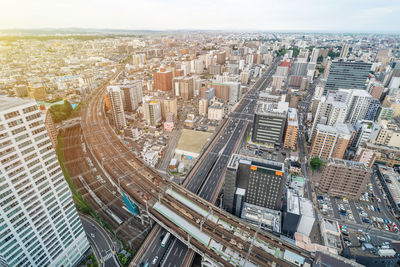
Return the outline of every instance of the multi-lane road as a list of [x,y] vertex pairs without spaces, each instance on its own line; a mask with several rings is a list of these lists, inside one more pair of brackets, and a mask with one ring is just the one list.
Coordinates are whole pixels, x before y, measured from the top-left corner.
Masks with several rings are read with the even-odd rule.
[[[249,123],[253,121],[254,112],[259,92],[267,87],[275,70],[279,63],[277,59],[273,66],[270,67],[254,85],[250,91],[244,96],[235,111],[230,114],[226,126],[221,128],[221,132],[214,137],[217,139],[205,152],[195,166],[194,171],[190,173],[185,184],[187,189],[208,201],[214,203],[222,186],[224,173],[229,160],[231,156],[236,150]],[[170,247],[162,248],[160,244],[160,237],[166,234],[165,229],[152,230],[148,239],[152,239],[151,242],[147,240],[139,251],[143,255],[135,257],[133,265],[139,265],[157,257],[156,264],[161,264],[161,266],[172,267],[184,266],[184,264],[190,264],[195,254],[182,242],[172,237]]]
[[99,266],[104,267],[119,267],[120,265],[117,259],[117,256],[115,252],[114,246],[112,241],[103,228],[95,221],[89,217],[81,216],[81,221],[84,229],[87,235],[89,241],[94,251],[97,261],[98,259]]

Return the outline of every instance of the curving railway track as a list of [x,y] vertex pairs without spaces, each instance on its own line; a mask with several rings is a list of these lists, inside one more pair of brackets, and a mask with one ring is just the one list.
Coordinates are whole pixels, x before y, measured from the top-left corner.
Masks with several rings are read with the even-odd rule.
[[[189,207],[183,208],[177,205],[175,199],[165,193],[167,189],[171,189],[181,194],[210,211],[215,215],[232,226],[232,230],[226,230],[218,224],[211,221],[205,220],[203,230],[209,234],[215,241],[223,245],[231,251],[235,251],[241,258],[245,258],[259,266],[272,266],[276,264],[283,266],[289,266],[293,264],[254,245],[252,240],[256,239],[280,251],[288,250],[305,258],[311,258],[310,253],[280,239],[272,234],[261,231],[250,225],[221,210],[187,190],[165,179],[152,169],[148,167],[139,159],[135,157],[121,141],[108,123],[103,110],[103,95],[105,88],[101,88],[85,107],[82,116],[82,125],[84,138],[91,152],[104,169],[114,185],[116,185],[136,202],[146,208],[153,218],[161,222],[170,229],[183,240],[189,239],[188,233],[183,230],[153,208],[157,202],[161,203],[194,224],[198,223],[201,217],[198,213]],[[188,241],[196,250],[202,252],[215,261],[225,266],[233,264],[228,260],[216,251],[211,249],[193,238]]]

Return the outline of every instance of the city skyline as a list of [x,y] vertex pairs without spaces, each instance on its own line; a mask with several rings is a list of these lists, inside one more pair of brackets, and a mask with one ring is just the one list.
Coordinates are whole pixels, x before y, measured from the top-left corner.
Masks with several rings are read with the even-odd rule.
[[165,2],[157,0],[142,2],[124,3],[124,1],[103,1],[99,3],[92,0],[81,3],[75,0],[54,3],[47,0],[33,2],[22,0],[3,4],[3,13],[0,17],[1,29],[73,28],[108,29],[145,30],[184,30],[197,29],[202,30],[293,31],[330,32],[372,32],[399,33],[396,22],[396,14],[400,9],[400,4],[393,1],[343,1],[325,1],[322,6],[318,1],[312,0],[303,1],[300,5],[290,0],[285,0],[280,2],[252,0],[245,5],[240,1],[203,1],[199,3],[185,2],[178,0]]

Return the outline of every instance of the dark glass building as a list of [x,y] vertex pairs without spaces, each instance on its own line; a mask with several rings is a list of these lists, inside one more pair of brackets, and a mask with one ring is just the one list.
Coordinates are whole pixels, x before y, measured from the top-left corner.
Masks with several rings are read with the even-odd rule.
[[324,92],[325,96],[329,90],[330,91],[341,89],[365,89],[365,84],[370,70],[372,65],[371,63],[361,62],[337,61],[333,61],[330,67]]

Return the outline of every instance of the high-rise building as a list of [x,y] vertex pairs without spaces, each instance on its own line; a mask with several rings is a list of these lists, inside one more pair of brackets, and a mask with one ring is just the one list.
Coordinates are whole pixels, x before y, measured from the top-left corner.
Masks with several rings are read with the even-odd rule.
[[226,83],[229,87],[229,103],[233,104],[238,102],[240,100],[241,96],[241,86],[239,82],[228,82]]
[[218,75],[222,74],[222,65],[219,65],[213,64],[209,66],[209,73],[213,75]]
[[208,100],[206,99],[200,99],[199,102],[199,115],[204,116],[206,116],[208,113]]
[[194,85],[193,78],[191,77],[187,77],[182,79],[179,81],[179,86],[180,96],[181,96],[183,100],[190,100],[193,98],[194,94]]
[[258,101],[254,117],[252,136],[252,141],[256,143],[271,144],[273,145],[278,144],[282,144],[283,140],[283,136],[286,123],[288,108],[288,102],[283,102],[273,103]]
[[133,65],[142,65],[146,64],[146,55],[144,54],[134,54],[136,55],[132,55],[132,61]]
[[28,88],[28,91],[29,97],[33,98],[36,100],[41,100],[45,99],[47,95],[44,85],[41,83],[36,83],[32,85]]
[[223,119],[225,112],[224,113],[224,108],[223,104],[218,102],[214,102],[214,104],[208,107],[208,119],[211,120],[221,121]]
[[162,116],[163,119],[166,120],[168,112],[173,114],[173,119],[175,119],[177,117],[178,113],[177,98],[167,98],[169,99],[165,99],[161,100]]
[[346,121],[350,122],[353,126],[358,121],[356,120],[360,120],[364,119],[369,109],[371,100],[373,99],[369,93],[367,91],[363,90],[341,90],[344,91],[350,91],[350,95],[347,98],[347,102],[349,105],[348,113],[347,116]]
[[243,85],[247,85],[249,81],[250,76],[250,72],[248,71],[242,71],[240,74],[240,80]]
[[286,131],[284,141],[284,146],[285,148],[289,148],[293,150],[295,150],[296,146],[296,143],[298,135],[298,125],[297,110],[294,108],[288,108],[288,114]]
[[224,50],[223,52],[218,52],[216,55],[217,59],[216,63],[221,65],[225,64],[226,57],[226,53]]
[[314,135],[312,141],[310,157],[316,157],[324,159],[335,158],[343,158],[345,151],[349,144],[351,137],[351,133],[346,124],[336,124],[333,126],[318,124]]
[[314,135],[317,125],[320,124],[328,125],[332,126],[337,123],[345,123],[348,111],[348,107],[347,104],[341,101],[337,101],[336,99],[331,97],[327,98],[323,96],[319,101],[314,117],[310,138],[312,139]]
[[119,86],[108,86],[107,89],[107,94],[110,105],[111,110],[114,124],[119,129],[123,129],[126,125],[126,121],[124,111],[123,99],[121,90]]
[[162,118],[161,105],[159,101],[155,101],[151,100],[149,101],[144,103],[144,118],[148,125],[155,126],[157,126],[158,123],[161,122]]
[[376,158],[375,151],[368,149],[360,147],[359,147],[356,153],[355,157],[357,161],[363,164],[367,167],[372,167],[374,163]]
[[284,83],[285,79],[285,77],[283,76],[273,75],[272,78],[273,78],[271,86],[274,89],[280,90],[282,87]]
[[166,91],[170,91],[172,88],[172,83],[173,75],[171,71],[166,71],[165,69],[161,68],[159,72],[154,73],[153,78],[154,83],[153,84],[154,90]]
[[353,161],[349,161],[337,159],[330,159],[328,163],[324,166],[321,178],[319,182],[319,189],[323,192],[327,192],[331,196],[336,196],[351,199],[357,200],[365,189],[365,185],[370,179],[371,173],[371,169],[366,167],[361,163]]
[[136,110],[141,102],[142,102],[143,93],[142,92],[142,86],[141,81],[126,81],[123,86],[122,84],[120,87],[121,91],[122,91],[123,97],[124,110],[127,111],[132,112]]
[[55,125],[54,121],[50,112],[50,109],[47,109],[43,115],[42,113],[42,118],[50,139],[52,143],[54,149],[56,149],[57,145],[57,136],[58,134]]
[[386,107],[379,107],[376,118],[377,121],[385,120],[389,121],[393,120],[393,119],[395,115],[395,110],[394,108]]
[[355,127],[356,133],[352,141],[352,145],[350,145],[354,148],[363,147],[364,143],[369,142],[374,128],[374,124],[373,121],[365,120],[361,120],[356,122]]
[[344,44],[342,47],[340,54],[340,58],[343,59],[347,58],[350,46],[349,44]]
[[328,91],[342,89],[365,89],[365,86],[372,63],[357,62],[333,61],[330,66],[324,93],[326,95]]
[[36,103],[31,100],[4,97],[0,97],[0,162],[0,195],[1,203],[0,220],[1,224],[0,247],[1,266],[76,266],[85,252],[89,249],[89,245],[69,189],[62,172],[53,148]]
[[308,65],[307,61],[298,61],[294,62],[292,69],[293,71],[293,75],[296,76],[303,76],[307,75],[307,69]]
[[28,95],[28,90],[26,85],[16,85],[15,88],[15,93],[17,97],[27,97]]
[[365,120],[375,120],[376,117],[379,109],[381,106],[381,104],[379,100],[375,98],[372,98],[369,105],[368,109],[365,116]]
[[229,212],[233,211],[234,196],[237,187],[245,190],[245,202],[251,204],[276,210],[280,210],[284,187],[286,180],[286,175],[285,168],[283,163],[240,155],[233,154],[229,162],[225,176],[224,193],[224,206]]
[[380,99],[382,95],[384,90],[384,86],[381,84],[374,84],[376,83],[372,84],[369,88],[368,92],[370,93],[372,97],[378,99],[378,100]]
[[317,62],[319,56],[320,50],[319,48],[313,48],[312,53],[310,57],[310,62],[315,63]]
[[217,83],[212,83],[207,87],[214,88],[215,97],[224,101],[224,103],[227,103],[229,100],[229,85],[225,84]]

